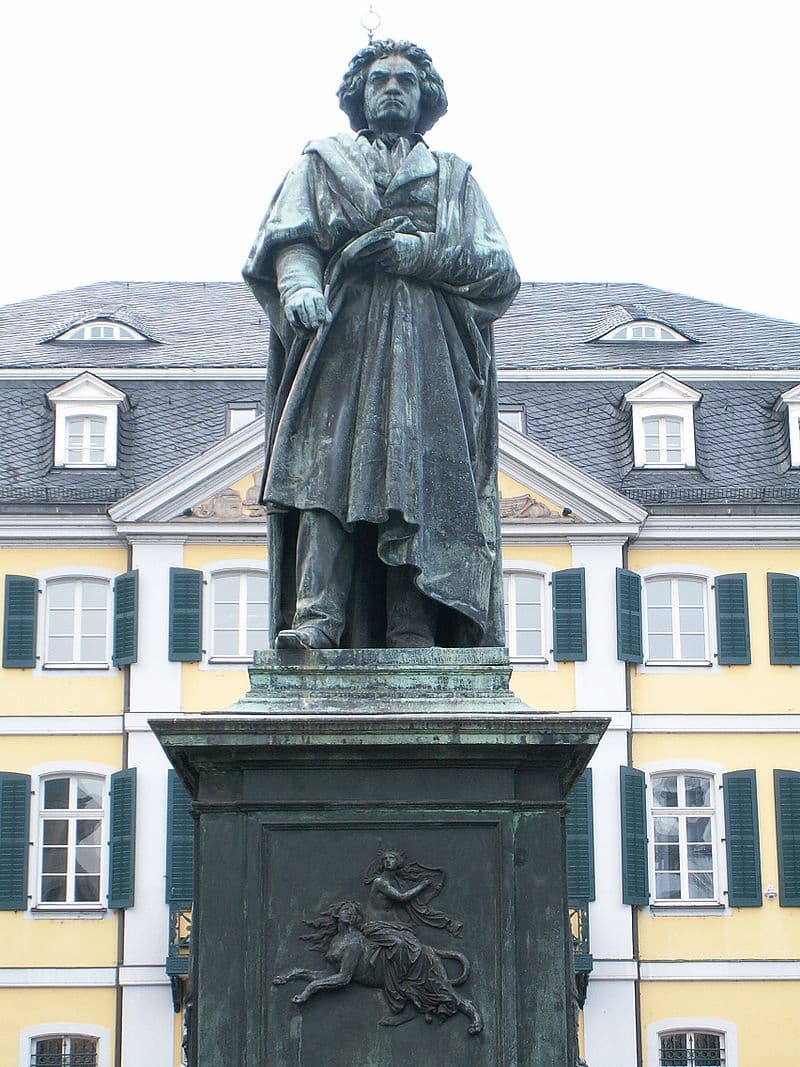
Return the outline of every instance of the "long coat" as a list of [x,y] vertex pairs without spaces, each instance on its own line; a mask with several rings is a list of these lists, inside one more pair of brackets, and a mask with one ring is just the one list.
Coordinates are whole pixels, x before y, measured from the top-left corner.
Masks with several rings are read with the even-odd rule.
[[[430,152],[421,141],[413,147],[384,191],[375,181],[361,145],[345,134],[310,143],[277,191],[245,266],[244,277],[269,316],[272,329],[267,376],[267,452],[263,498],[271,515],[272,629],[290,625],[294,607],[294,523],[297,511],[323,508],[359,537],[374,532],[370,555],[386,566],[411,565],[419,590],[446,608],[440,645],[504,644],[497,479],[497,417],[496,378],[490,328],[514,298],[520,282],[503,236],[467,164],[454,155]],[[296,336],[283,315],[277,293],[273,254],[278,247],[298,241],[311,242],[321,255],[331,322],[308,337]],[[404,228],[424,235],[424,259],[413,277],[393,275],[376,269],[342,269],[341,252],[356,238],[398,216],[407,220]],[[343,641],[354,646],[381,644],[380,617],[372,602],[376,578],[362,552],[358,552],[352,624]]]

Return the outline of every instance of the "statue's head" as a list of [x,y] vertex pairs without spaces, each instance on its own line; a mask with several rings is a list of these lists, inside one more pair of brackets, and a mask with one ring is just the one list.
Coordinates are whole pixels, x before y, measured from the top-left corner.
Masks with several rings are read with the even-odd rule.
[[338,90],[339,104],[348,116],[352,128],[357,131],[367,128],[380,132],[406,133],[410,132],[425,133],[447,110],[447,99],[444,85],[427,52],[411,42],[386,39],[372,42],[357,53],[351,61]]

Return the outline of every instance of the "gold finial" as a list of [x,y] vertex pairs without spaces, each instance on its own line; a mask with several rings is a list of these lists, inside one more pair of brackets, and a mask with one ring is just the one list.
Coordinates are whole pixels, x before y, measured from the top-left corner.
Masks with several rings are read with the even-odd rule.
[[369,10],[361,19],[361,24],[368,34],[369,43],[373,42],[373,36],[375,32],[381,24],[382,20],[380,14],[374,10],[374,6],[370,3]]

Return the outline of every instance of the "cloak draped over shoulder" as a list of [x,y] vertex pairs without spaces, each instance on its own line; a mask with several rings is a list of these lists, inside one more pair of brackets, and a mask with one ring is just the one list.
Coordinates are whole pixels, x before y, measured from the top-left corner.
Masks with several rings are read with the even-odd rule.
[[[354,533],[374,530],[373,553],[385,566],[411,565],[419,590],[448,609],[451,625],[439,643],[457,645],[504,644],[497,485],[497,397],[490,327],[512,301],[520,284],[506,242],[467,164],[454,155],[430,152],[424,142],[415,143],[384,191],[374,179],[361,144],[346,134],[310,143],[276,193],[244,269],[244,277],[270,318],[271,336],[267,375],[267,451],[263,498],[270,515],[271,633],[290,623],[294,608],[293,513],[314,509],[326,510]],[[312,245],[320,256],[331,321],[310,335],[297,336],[283,315],[277,288],[273,253],[297,241]],[[388,222],[422,238],[422,257],[411,277],[344,265],[348,243]],[[382,645],[384,640],[357,619],[344,643]],[[351,599],[356,617],[364,590],[357,578]],[[356,569],[365,562],[357,551]]]

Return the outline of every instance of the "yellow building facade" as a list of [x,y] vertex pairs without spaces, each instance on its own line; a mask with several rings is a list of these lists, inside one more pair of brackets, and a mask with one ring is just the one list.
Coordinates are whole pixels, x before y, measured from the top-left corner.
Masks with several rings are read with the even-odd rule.
[[[800,991],[800,627],[800,508],[796,502],[791,429],[800,364],[756,373],[761,394],[750,396],[752,371],[683,366],[712,333],[713,307],[647,291],[649,311],[592,286],[533,294],[526,286],[497,338],[501,411],[500,455],[507,632],[515,692],[537,711],[608,717],[610,725],[566,817],[582,1053],[589,1067],[791,1067],[800,1035],[794,1003]],[[154,718],[222,710],[243,696],[252,648],[264,647],[267,561],[259,493],[264,426],[259,404],[264,351],[254,350],[248,305],[238,286],[129,287],[124,298],[109,284],[45,298],[12,308],[18,331],[0,377],[20,411],[19,445],[5,456],[10,483],[0,494],[4,642],[0,695],[0,1063],[30,1067],[171,1067],[181,1063],[191,899],[191,817],[148,723]],[[739,410],[726,441],[765,420],[779,454],[772,483],[762,485],[744,459],[738,494],[725,482],[710,434],[726,407]],[[651,323],[688,336],[668,350],[603,337]],[[141,338],[72,345],[64,334],[97,323],[117,323]],[[571,330],[571,349],[559,350],[559,336]]]

